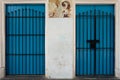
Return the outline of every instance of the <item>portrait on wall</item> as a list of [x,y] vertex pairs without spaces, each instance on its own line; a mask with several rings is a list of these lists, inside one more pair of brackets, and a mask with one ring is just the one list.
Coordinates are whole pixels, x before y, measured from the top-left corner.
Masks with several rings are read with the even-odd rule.
[[70,18],[72,15],[72,4],[71,0],[49,0],[48,8],[49,10],[48,9],[49,13],[48,14],[49,18]]

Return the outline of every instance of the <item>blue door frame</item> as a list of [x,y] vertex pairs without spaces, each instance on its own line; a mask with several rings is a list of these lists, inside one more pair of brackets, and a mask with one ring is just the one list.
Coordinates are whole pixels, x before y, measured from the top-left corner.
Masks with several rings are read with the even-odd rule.
[[115,42],[115,35],[114,12],[114,5],[76,5],[76,75],[79,76],[95,76],[99,75],[108,76],[113,76],[114,74],[114,62]]
[[45,5],[43,4],[10,4],[6,5],[6,74],[9,75],[44,75],[45,73]]

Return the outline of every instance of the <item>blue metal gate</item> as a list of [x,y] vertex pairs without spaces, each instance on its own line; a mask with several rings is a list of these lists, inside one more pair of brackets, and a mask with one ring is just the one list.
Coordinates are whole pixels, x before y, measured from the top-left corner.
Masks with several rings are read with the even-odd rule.
[[9,75],[40,75],[45,74],[45,5],[43,4],[10,4],[6,5],[6,74]]
[[114,5],[77,5],[76,8],[76,75],[81,76],[96,75],[94,76],[102,75],[109,76],[114,75],[114,41],[115,41],[114,34],[115,29],[114,18]]

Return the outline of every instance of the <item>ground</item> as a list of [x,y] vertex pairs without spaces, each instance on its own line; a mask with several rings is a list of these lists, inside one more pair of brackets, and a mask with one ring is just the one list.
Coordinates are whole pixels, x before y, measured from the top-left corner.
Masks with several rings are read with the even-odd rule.
[[[7,76],[4,78],[0,80],[50,80],[48,79],[47,79],[43,76]],[[77,77],[74,79],[70,79],[73,80],[120,80],[120,79],[113,77],[105,77],[107,78],[103,77],[98,77],[94,78],[84,77]],[[64,80],[71,80],[69,79],[61,79]],[[53,80],[58,80],[59,79],[55,79]],[[54,79],[50,79],[52,80]]]

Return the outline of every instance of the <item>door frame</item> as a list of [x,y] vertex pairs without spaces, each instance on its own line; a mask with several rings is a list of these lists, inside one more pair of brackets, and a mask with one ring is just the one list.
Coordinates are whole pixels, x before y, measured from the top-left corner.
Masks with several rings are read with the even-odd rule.
[[[32,1],[26,0],[0,0],[0,16],[2,16],[2,18],[0,18],[0,28],[1,26],[0,31],[0,45],[1,43],[0,48],[0,75],[1,73],[0,78],[2,78],[6,76],[6,55],[5,46],[5,42],[6,38],[5,40],[6,36],[5,33],[6,31],[5,26],[6,28],[5,15],[5,8],[6,10],[5,6],[8,4],[45,4],[45,24],[47,21],[47,4],[46,0],[30,0]],[[45,54],[45,58],[46,60],[46,56]],[[46,68],[45,66],[45,70],[46,72]],[[46,25],[45,26],[46,28]],[[45,35],[46,37],[46,34]]]
[[76,5],[78,5],[79,3],[79,5],[94,4],[113,4],[114,6],[115,21],[115,54],[114,52],[115,56],[114,55],[115,59],[115,66],[114,73],[115,77],[120,77],[119,74],[120,76],[120,69],[118,63],[119,65],[119,58],[120,58],[118,53],[120,53],[120,49],[119,51],[120,48],[119,43],[120,45],[119,39],[120,41],[119,33],[120,35],[119,30],[120,30],[119,25],[120,25],[119,21],[120,17],[119,12],[120,11],[119,8],[120,10],[119,6],[120,8],[119,4],[120,4],[119,0],[113,0],[115,1],[111,0],[89,0],[91,1],[87,0],[75,0],[74,3],[75,4],[74,7],[74,74],[76,77]]

